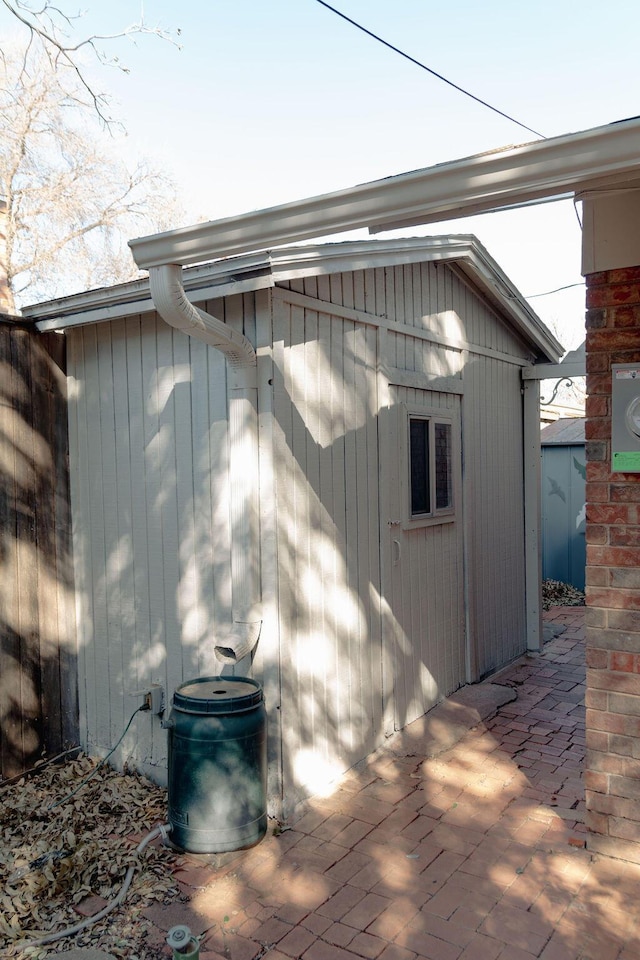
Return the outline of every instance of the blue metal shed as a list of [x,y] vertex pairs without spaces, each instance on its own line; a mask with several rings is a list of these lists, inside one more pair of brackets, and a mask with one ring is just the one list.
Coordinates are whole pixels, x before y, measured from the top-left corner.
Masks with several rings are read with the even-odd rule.
[[542,566],[544,579],[553,579],[570,584],[580,590],[584,590],[586,554],[585,529],[585,479],[586,475],[584,418],[559,419],[541,430],[542,470]]

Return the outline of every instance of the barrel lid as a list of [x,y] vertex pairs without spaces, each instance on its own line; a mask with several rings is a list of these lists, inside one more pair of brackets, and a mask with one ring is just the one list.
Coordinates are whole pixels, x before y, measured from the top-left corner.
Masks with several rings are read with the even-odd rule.
[[260,684],[251,678],[214,676],[198,678],[181,684],[174,692],[173,704],[176,709],[186,712],[203,714],[226,714],[246,711],[263,702],[263,693]]

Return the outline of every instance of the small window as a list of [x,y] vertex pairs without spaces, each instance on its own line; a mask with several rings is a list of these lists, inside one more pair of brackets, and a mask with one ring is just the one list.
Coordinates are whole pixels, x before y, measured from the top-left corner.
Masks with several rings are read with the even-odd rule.
[[429,456],[429,420],[423,419],[410,418],[410,482],[411,516],[420,516],[429,514],[431,510]]
[[451,423],[433,421],[435,444],[435,510],[448,509],[453,506],[452,493],[452,458],[451,454],[452,432]]
[[410,520],[418,520],[424,518],[436,517],[440,514],[451,514],[453,510],[453,501],[452,422],[433,417],[409,416],[409,486]]

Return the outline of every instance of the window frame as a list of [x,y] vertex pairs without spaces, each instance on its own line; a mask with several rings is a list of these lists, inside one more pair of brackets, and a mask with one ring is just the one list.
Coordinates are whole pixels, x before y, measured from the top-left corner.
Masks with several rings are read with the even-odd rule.
[[[408,530],[452,522],[457,519],[459,498],[458,493],[459,460],[458,443],[459,419],[453,411],[413,407],[405,407],[405,428],[400,435],[404,438],[401,461],[403,465],[402,474],[403,480],[402,487],[403,509],[402,528]],[[428,491],[430,510],[425,513],[412,513],[412,495],[411,428],[412,421],[422,421],[428,423],[428,463],[429,485]],[[449,478],[451,493],[450,504],[446,507],[436,508],[436,455],[435,432],[436,424],[444,424],[450,428],[450,474]]]

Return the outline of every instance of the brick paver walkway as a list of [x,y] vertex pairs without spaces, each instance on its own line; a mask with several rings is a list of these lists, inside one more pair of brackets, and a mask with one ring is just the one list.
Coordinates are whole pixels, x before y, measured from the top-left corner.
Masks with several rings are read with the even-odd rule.
[[517,687],[518,697],[436,759],[423,760],[412,748],[380,751],[361,770],[349,772],[332,798],[310,801],[302,817],[277,836],[271,834],[254,849],[220,858],[183,857],[176,871],[184,901],[147,910],[159,944],[170,926],[186,922],[202,939],[201,960],[255,960],[266,955],[271,960],[415,960],[640,960],[640,867],[591,854],[586,850],[581,766],[584,753],[584,616],[582,608],[556,608],[546,617],[567,627],[565,633],[547,644],[539,657],[523,658],[491,680]]

